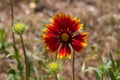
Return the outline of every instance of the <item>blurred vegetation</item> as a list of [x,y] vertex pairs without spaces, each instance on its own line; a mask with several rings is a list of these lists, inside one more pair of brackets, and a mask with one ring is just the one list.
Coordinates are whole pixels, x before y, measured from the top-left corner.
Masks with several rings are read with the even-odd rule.
[[[71,14],[71,15],[79,17],[84,25],[84,29],[89,32],[88,39],[88,46],[87,48],[76,55],[76,66],[75,64],[76,70],[76,76],[77,80],[88,80],[86,79],[97,80],[101,79],[109,80],[107,79],[115,80],[119,80],[120,72],[119,68],[120,66],[120,60],[119,62],[120,56],[120,35],[119,37],[120,31],[120,5],[119,0],[51,0],[53,1],[47,0],[13,0],[14,4],[14,11],[15,21],[18,22],[22,21],[23,22],[30,25],[29,29],[23,36],[28,57],[29,73],[30,80],[42,80],[48,79],[51,80],[51,79],[56,76],[50,75],[49,75],[51,72],[45,70],[48,69],[48,64],[54,60],[55,55],[53,54],[54,55],[49,54],[49,52],[44,50],[44,45],[40,39],[41,38],[42,30],[45,24],[43,23],[49,22],[50,17],[57,13],[62,11],[62,12]],[[23,60],[24,62],[20,40],[18,36],[19,35],[15,35],[16,39],[16,42],[17,46],[16,46],[12,43],[11,30],[11,16],[10,18],[11,12],[10,7],[9,0],[4,0],[0,1],[0,80],[6,80],[8,77],[8,80],[17,80],[24,77],[23,73],[24,73],[23,67],[24,69]],[[59,72],[58,74],[60,79],[58,80],[70,80],[72,79],[71,74],[71,64],[69,60],[63,60],[62,63],[62,68]],[[45,76],[41,79],[40,75]],[[87,68],[88,72],[85,72]]]

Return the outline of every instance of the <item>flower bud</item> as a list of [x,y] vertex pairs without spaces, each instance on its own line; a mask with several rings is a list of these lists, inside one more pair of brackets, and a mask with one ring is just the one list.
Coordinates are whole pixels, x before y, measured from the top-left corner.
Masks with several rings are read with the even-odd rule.
[[52,62],[48,64],[48,72],[55,74],[56,74],[61,70],[62,64],[58,62]]
[[35,9],[36,7],[36,3],[34,2],[30,2],[29,6],[31,9]]
[[19,34],[17,35],[22,35],[28,28],[28,26],[23,23],[19,22],[21,23],[16,23],[14,24],[12,29],[14,33]]

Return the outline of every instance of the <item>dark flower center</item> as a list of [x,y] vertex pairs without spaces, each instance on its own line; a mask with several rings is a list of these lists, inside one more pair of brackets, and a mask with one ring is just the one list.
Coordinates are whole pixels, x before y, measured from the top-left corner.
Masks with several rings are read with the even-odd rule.
[[70,40],[70,35],[67,33],[62,33],[61,38],[62,41],[66,43],[67,42]]

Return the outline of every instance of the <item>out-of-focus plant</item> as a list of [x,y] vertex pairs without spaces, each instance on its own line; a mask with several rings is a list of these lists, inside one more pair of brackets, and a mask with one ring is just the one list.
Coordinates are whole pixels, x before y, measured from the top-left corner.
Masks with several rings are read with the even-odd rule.
[[108,61],[108,63],[104,64],[102,59],[101,58],[101,63],[97,68],[93,67],[87,67],[89,68],[85,71],[95,71],[96,75],[96,80],[105,80],[105,76],[107,72],[110,68],[111,67],[110,64],[111,66],[111,61]]
[[89,68],[85,70],[87,71],[95,71],[96,75],[96,80],[105,80],[106,74],[109,74],[109,76],[111,79],[112,80],[116,80],[120,79],[120,60],[115,61],[113,58],[112,54],[110,52],[110,61],[109,59],[108,63],[104,64],[101,58],[101,63],[100,64],[97,68],[93,67],[87,67]]
[[[56,79],[56,75],[61,71],[62,67],[62,62],[60,61],[47,61],[47,62],[39,59],[38,61],[40,66],[45,73],[43,76],[44,77],[40,77],[42,78],[40,79],[47,80],[50,78],[57,80]],[[57,79],[58,79],[58,78],[57,77]]]
[[93,44],[91,47],[92,51],[92,53],[88,54],[86,58],[85,56],[85,60],[84,58],[82,66],[81,71],[84,73],[86,69],[86,63],[90,61],[90,60],[94,60],[98,59],[99,55],[97,54],[99,47],[97,44]]
[[120,55],[120,50],[116,50],[115,52],[119,57]]
[[1,43],[5,43],[7,40],[7,34],[4,30],[0,29],[0,41]]
[[7,41],[7,34],[4,30],[0,29],[0,53],[5,52],[3,53],[9,54],[9,51],[7,49],[11,44],[11,43]]
[[110,75],[111,79],[112,80],[119,80],[120,78],[120,60],[115,61],[113,58],[112,54],[110,54],[110,59],[112,64],[110,69],[109,70]]
[[25,79],[28,80],[29,80],[29,71],[28,67],[29,69],[28,64],[28,59],[25,48],[23,38],[22,36],[28,28],[28,27],[25,23],[21,22],[17,22],[16,24],[15,22],[12,28],[12,29],[14,33],[19,35],[20,37],[21,42],[24,56],[25,60],[25,74],[26,72]]
[[[15,69],[12,67],[8,70],[8,74],[10,74],[10,75],[7,80],[25,80],[24,72],[25,74],[24,70],[24,66],[22,60],[20,56],[20,54],[16,46],[13,44],[13,48],[15,53],[11,54],[7,54],[9,55],[6,57],[11,57],[15,58],[15,59],[17,62],[17,69]],[[35,80],[40,80],[40,76],[37,69],[36,64],[35,66],[34,61],[38,62],[39,60],[40,59],[35,59],[37,57],[34,57],[35,55],[34,53],[33,57],[30,57],[32,58],[27,57],[28,67],[27,66],[28,70],[28,77],[29,79],[27,80],[32,80],[37,79]],[[34,78],[30,76],[34,75],[32,73],[36,74],[35,75],[35,77]],[[35,60],[33,60],[34,58]]]
[[[23,79],[24,80],[24,73],[23,75],[24,71],[23,70],[24,68],[20,55],[18,50],[16,46],[13,44],[13,48],[15,53],[13,54],[8,54],[8,57],[14,57],[17,62],[17,70],[12,68],[12,67],[8,70],[8,74],[10,74],[9,78],[6,80],[19,80]],[[19,76],[20,76],[20,77],[19,78]]]

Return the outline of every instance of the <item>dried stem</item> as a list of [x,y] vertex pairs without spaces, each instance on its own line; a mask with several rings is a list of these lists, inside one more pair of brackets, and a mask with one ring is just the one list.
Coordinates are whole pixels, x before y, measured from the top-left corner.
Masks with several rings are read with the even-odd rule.
[[[11,12],[11,20],[12,18],[11,23],[11,27],[13,27],[14,15],[13,3],[12,0],[10,0]],[[14,33],[12,31],[12,36],[14,44],[15,44],[15,40]]]
[[[57,74],[55,74],[55,80],[58,80]],[[57,60],[57,55],[58,51],[56,51],[56,55],[54,56],[56,56],[55,61]]]
[[57,73],[55,76],[55,80],[58,80]]
[[26,76],[25,75],[26,80],[28,80],[28,65],[26,52],[23,39],[22,35],[20,35],[20,37],[22,45],[24,56],[25,60],[25,64]]
[[75,80],[75,51],[73,51],[73,57],[72,68],[72,72],[73,80]]

